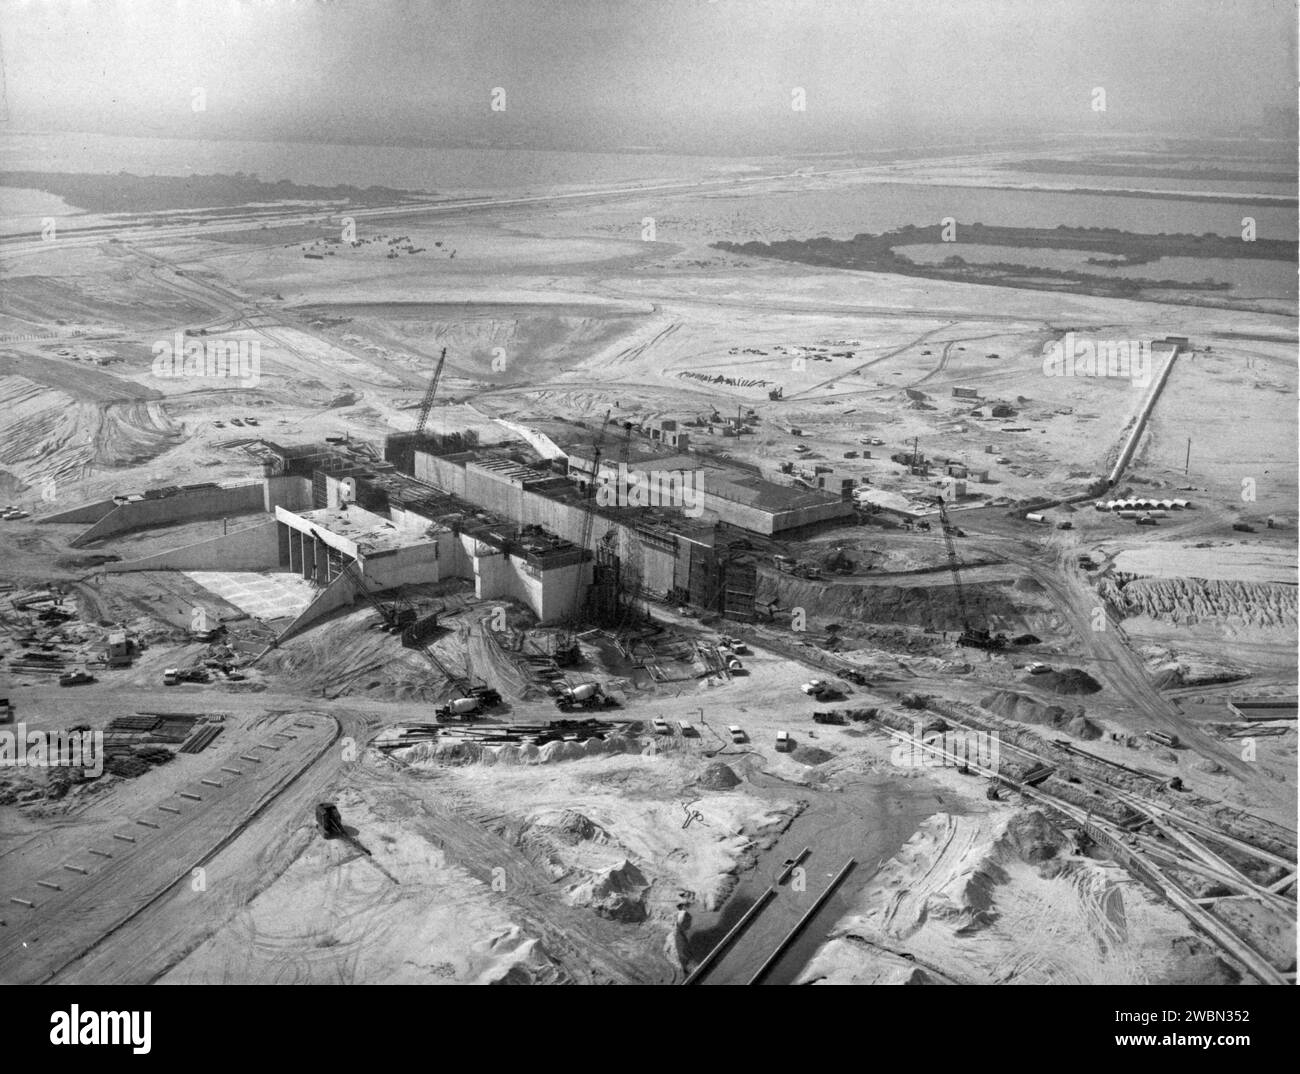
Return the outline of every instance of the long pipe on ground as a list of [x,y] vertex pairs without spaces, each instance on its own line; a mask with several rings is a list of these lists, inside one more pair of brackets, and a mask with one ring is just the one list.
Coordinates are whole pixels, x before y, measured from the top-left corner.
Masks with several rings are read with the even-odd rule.
[[1147,397],[1138,414],[1133,428],[1108,476],[1108,485],[1113,488],[1117,483],[1130,462],[1156,403],[1166,383],[1180,349],[1175,345],[1161,372],[1152,384]]

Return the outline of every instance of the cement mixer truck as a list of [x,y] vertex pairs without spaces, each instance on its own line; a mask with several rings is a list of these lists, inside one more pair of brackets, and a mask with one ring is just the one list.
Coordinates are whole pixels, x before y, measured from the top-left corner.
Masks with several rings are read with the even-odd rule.
[[617,703],[614,698],[605,695],[599,683],[589,682],[562,687],[556,697],[557,708],[566,711],[576,708],[614,707]]
[[483,706],[480,698],[475,696],[453,698],[445,705],[436,709],[434,714],[438,720],[446,720],[463,719],[478,713]]

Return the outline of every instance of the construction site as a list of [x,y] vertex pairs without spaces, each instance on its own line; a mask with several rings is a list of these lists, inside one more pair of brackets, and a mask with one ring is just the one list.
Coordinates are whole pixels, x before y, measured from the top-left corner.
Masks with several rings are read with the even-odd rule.
[[[996,287],[953,254],[938,277],[854,263],[839,245],[957,212],[961,225],[1033,206],[1038,252],[1061,220],[1095,243],[1122,243],[1109,211],[1139,203],[1121,222],[1182,240],[1252,214],[1293,236],[1295,204],[1266,188],[1241,206],[1194,174],[1176,191],[1028,186],[1012,167],[1090,167],[1100,144],[1135,167],[1179,168],[1184,152],[1062,136],[1032,152],[993,147],[726,159],[624,155],[597,182],[584,155],[497,150],[472,181],[436,171],[480,150],[391,152],[404,189],[373,171],[389,149],[352,145],[338,177],[190,173],[189,144],[156,149],[159,175],[16,172],[0,190],[17,209],[0,242],[0,535],[0,980],[6,983],[1013,984],[1294,984],[1296,969],[1297,633],[1296,313],[1271,285],[1270,247],[1250,252],[1250,287],[1077,286],[1054,267],[1031,279],[984,251]],[[1049,363],[1079,342],[1102,360],[1056,376]],[[1144,356],[1143,377],[1107,373],[1105,356]],[[494,174],[516,156],[529,158],[522,179]],[[1218,165],[1245,168],[1234,140]]]

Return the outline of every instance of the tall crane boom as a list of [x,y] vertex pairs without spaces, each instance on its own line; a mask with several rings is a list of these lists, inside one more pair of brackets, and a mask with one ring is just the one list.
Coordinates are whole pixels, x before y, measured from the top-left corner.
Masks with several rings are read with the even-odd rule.
[[423,434],[426,424],[432,408],[443,370],[447,351],[443,348],[422,401],[415,432],[417,436]]

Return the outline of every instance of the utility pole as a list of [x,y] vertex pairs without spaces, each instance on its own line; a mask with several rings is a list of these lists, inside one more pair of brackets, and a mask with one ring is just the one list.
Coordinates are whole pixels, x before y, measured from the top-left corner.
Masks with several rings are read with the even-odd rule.
[[1187,443],[1187,450],[1185,462],[1185,476],[1189,474],[1190,460],[1191,439],[1189,436]]

